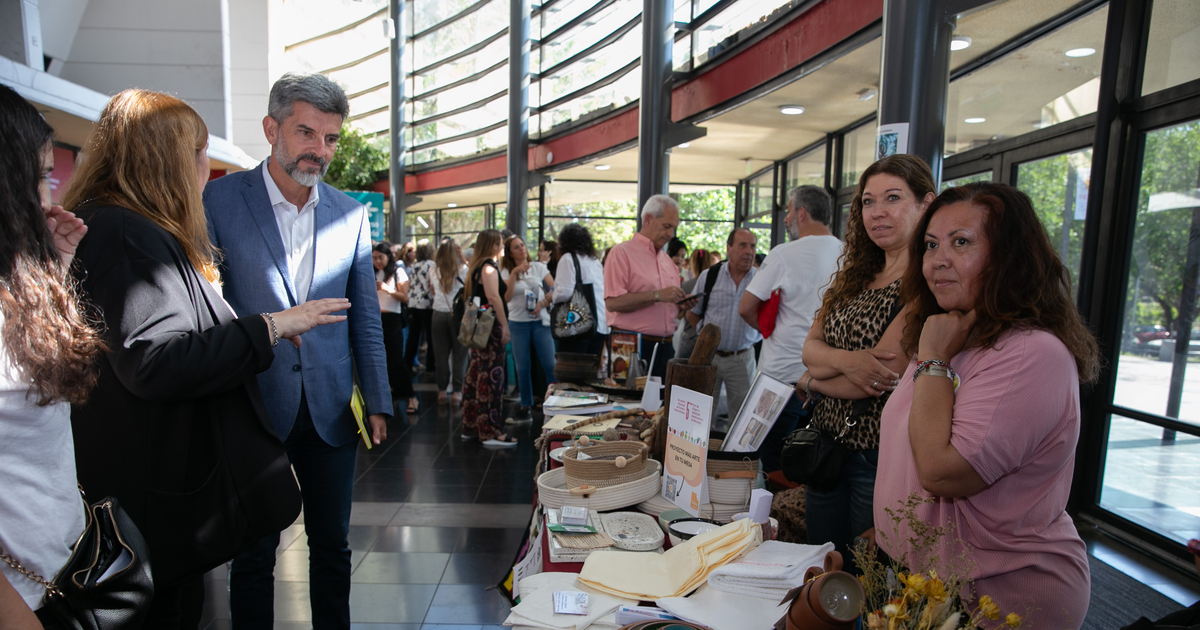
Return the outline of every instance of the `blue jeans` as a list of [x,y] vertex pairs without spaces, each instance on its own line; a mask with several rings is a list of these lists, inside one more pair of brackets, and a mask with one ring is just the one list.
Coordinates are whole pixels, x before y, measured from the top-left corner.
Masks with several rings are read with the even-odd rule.
[[[358,439],[337,447],[325,443],[316,432],[302,392],[300,411],[291,432],[284,441],[287,454],[296,474],[301,491],[304,510],[304,527],[308,538],[310,597],[313,628],[347,630],[350,626],[349,597],[350,593],[351,553],[348,544],[349,519]],[[256,630],[272,627],[274,610],[273,573],[280,537],[277,533],[264,538],[234,559],[230,575],[230,605],[233,628],[240,630]]]
[[555,382],[553,378],[555,363],[555,349],[550,329],[539,321],[523,322],[510,321],[511,343],[518,386],[520,393],[520,406],[531,407],[533,402],[530,347],[537,353],[543,371],[550,382]]
[[859,574],[850,552],[854,539],[874,526],[873,513],[873,498],[879,450],[847,450],[841,481],[832,492],[819,492],[809,487],[806,491],[806,523],[808,535],[808,544],[815,545],[833,542],[845,561],[846,571]]

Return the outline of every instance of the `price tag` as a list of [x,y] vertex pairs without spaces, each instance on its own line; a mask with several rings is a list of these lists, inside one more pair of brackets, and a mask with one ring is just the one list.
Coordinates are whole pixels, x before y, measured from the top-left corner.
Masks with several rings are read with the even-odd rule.
[[553,593],[555,614],[586,615],[588,611],[588,594],[581,592],[558,591]]

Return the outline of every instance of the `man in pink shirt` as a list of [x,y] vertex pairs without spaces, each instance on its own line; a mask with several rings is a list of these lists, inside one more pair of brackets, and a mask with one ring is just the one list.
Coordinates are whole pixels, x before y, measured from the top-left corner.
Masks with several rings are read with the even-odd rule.
[[654,195],[648,199],[641,212],[642,228],[632,239],[613,247],[606,260],[604,270],[605,305],[609,325],[613,331],[635,332],[641,334],[640,357],[648,361],[652,355],[656,358],[649,371],[650,375],[664,377],[668,360],[673,357],[672,336],[676,328],[676,321],[681,311],[694,305],[696,296],[689,298],[680,287],[680,276],[672,260],[663,248],[674,235],[679,223],[678,203],[667,195]]

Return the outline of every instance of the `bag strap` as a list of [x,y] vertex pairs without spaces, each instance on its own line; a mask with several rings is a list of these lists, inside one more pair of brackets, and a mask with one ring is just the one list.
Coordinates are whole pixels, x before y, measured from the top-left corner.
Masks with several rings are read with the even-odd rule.
[[707,271],[704,289],[704,293],[702,300],[701,311],[699,315],[700,320],[704,319],[706,312],[710,295],[719,277],[719,272],[724,260],[711,266]]
[[[579,258],[578,254],[571,254],[576,276],[575,285],[575,290],[580,292],[580,287],[583,286],[581,267],[579,262]],[[586,286],[590,286],[589,282]]]

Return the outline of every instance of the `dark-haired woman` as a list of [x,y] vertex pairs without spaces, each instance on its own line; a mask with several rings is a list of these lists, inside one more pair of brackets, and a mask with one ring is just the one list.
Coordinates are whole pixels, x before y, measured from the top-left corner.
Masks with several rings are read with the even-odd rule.
[[539,246],[538,255],[538,261],[546,265],[552,278],[557,272],[557,265],[561,255],[559,247],[556,241],[552,240],[543,240]]
[[468,272],[468,283],[463,289],[466,308],[484,307],[493,311],[495,319],[487,344],[483,349],[471,349],[464,389],[463,424],[462,440],[466,441],[478,438],[485,446],[496,448],[508,448],[517,446],[517,440],[505,433],[502,417],[503,394],[507,381],[504,364],[505,358],[504,348],[511,338],[507,315],[507,306],[503,298],[506,288],[497,265],[503,246],[500,232],[496,230],[484,230],[479,233],[474,244],[473,255]]
[[[75,249],[87,229],[73,214],[51,205],[48,177],[53,165],[52,129],[32,106],[11,89],[0,84],[0,168],[0,301],[0,468],[5,480],[0,497],[0,551],[31,571],[50,580],[69,558],[72,547],[84,527],[85,514],[77,486],[69,403],[84,403],[97,380],[96,360],[104,349],[99,332],[83,317],[73,282],[66,280]],[[42,629],[34,611],[41,609],[46,588],[24,576],[6,562],[0,562],[0,619],[16,628]]]
[[[559,245],[561,254],[559,270],[552,295],[552,302],[556,304],[568,301],[575,291],[577,284],[590,284],[596,307],[596,328],[591,334],[558,341],[558,349],[563,352],[582,353],[599,355],[604,346],[609,332],[604,305],[604,287],[603,266],[597,258],[597,253],[591,236],[587,228],[577,223],[570,223],[559,234]],[[576,277],[575,264],[577,260],[582,277]]]
[[385,347],[389,383],[394,399],[405,401],[410,413],[415,411],[411,364],[405,359],[404,330],[405,326],[404,305],[408,300],[409,281],[403,270],[396,265],[391,245],[381,241],[373,247],[372,253]]
[[[943,191],[917,224],[901,295],[911,307],[902,341],[903,355],[911,360],[884,413],[875,508],[878,521],[913,493],[932,499],[916,509],[920,519],[931,526],[954,525],[954,537],[940,541],[938,571],[955,575],[949,564],[965,553],[976,596],[990,595],[1003,611],[1021,614],[1029,628],[1079,628],[1087,611],[1091,589],[1086,549],[1065,509],[1071,487],[1080,423],[1079,385],[1098,378],[1099,348],[1072,302],[1068,274],[1026,194],[1003,184],[979,183]],[[900,522],[898,532],[877,538],[883,550],[918,571],[931,560],[910,547],[908,523]]]
[[[840,437],[841,444],[848,450],[838,485],[828,488],[806,487],[806,520],[809,544],[832,542],[847,559],[854,537],[870,538],[873,533],[873,493],[879,449],[880,414],[885,402],[881,396],[893,387],[906,361],[898,353],[904,318],[897,316],[888,321],[898,310],[901,279],[909,260],[908,246],[921,215],[935,197],[933,177],[927,165],[917,157],[901,154],[882,159],[864,170],[852,203],[841,267],[823,298],[823,302],[803,346],[803,362],[808,371],[798,382],[796,388],[822,395],[813,412],[813,423],[827,433]],[[857,400],[872,400],[856,417],[851,418]]]

